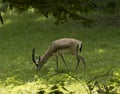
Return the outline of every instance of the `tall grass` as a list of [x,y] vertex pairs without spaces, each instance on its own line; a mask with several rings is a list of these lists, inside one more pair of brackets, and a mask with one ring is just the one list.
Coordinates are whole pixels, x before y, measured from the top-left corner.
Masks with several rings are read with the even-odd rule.
[[[81,54],[85,59],[87,65],[87,69],[84,69],[81,61],[79,68],[76,73],[74,71],[76,64],[76,60],[74,56],[70,55],[65,55],[65,58],[70,69],[69,71],[67,70],[61,60],[60,59],[59,66],[59,73],[64,74],[71,73],[79,79],[84,82],[86,82],[93,78],[94,76],[98,75],[103,74],[109,71],[113,73],[120,73],[120,57],[119,59],[120,53],[120,41],[119,43],[120,37],[120,29],[119,27],[101,28],[103,27],[86,28],[82,27],[79,21],[70,21],[63,24],[58,25],[54,25],[54,20],[51,16],[48,20],[38,14],[24,13],[21,15],[16,15],[18,14],[10,15],[5,15],[4,17],[5,21],[5,25],[0,25],[0,82],[1,86],[0,90],[4,91],[4,90],[8,89],[9,90],[5,92],[6,94],[11,90],[16,94],[14,91],[16,88],[20,88],[30,86],[29,90],[28,91],[32,89],[35,84],[36,83],[36,88],[38,83],[34,82],[37,75],[38,79],[42,79],[45,85],[49,82],[55,83],[60,81],[64,81],[67,79],[60,75],[56,76],[56,74],[53,78],[54,73],[56,69],[55,62],[55,57],[51,57],[49,60],[42,69],[41,71],[37,71],[35,70],[35,66],[31,59],[31,52],[32,48],[36,47],[36,59],[37,57],[42,55],[52,41],[56,39],[66,37],[75,38],[81,40],[83,43],[83,49]],[[67,82],[71,83],[68,88],[76,87],[76,88],[72,90],[78,90],[79,93],[79,84],[73,83],[75,82],[70,80]],[[108,78],[103,78],[99,80],[104,83],[107,79]],[[14,86],[19,86],[15,88],[14,87],[13,89]],[[12,88],[11,85],[13,85],[13,86]],[[30,85],[27,84],[30,83]]]

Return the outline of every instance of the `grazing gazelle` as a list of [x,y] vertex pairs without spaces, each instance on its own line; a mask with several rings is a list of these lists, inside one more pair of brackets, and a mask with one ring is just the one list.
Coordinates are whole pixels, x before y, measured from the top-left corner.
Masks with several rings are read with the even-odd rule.
[[78,50],[80,50],[81,52],[82,48],[82,42],[78,40],[70,38],[62,38],[57,40],[56,40],[51,43],[45,53],[40,57],[38,58],[40,59],[35,60],[34,56],[35,52],[35,48],[33,48],[32,53],[32,59],[34,63],[35,63],[38,70],[42,68],[43,66],[51,56],[56,55],[56,60],[57,68],[58,70],[58,56],[60,55],[62,59],[65,64],[66,67],[68,68],[66,63],[64,59],[62,54],[66,53],[65,49],[66,50],[69,50],[69,53],[73,54],[76,58],[77,60],[76,70],[75,68],[76,71],[79,65],[80,60],[82,60],[83,63],[85,68],[86,68],[86,64],[85,63],[84,58],[79,55],[78,54]]

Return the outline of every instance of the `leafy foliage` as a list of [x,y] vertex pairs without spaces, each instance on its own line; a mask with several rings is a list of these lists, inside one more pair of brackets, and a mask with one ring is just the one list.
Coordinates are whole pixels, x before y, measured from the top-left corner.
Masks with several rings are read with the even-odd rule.
[[33,0],[35,1],[31,0],[1,0],[4,2],[8,2],[9,4],[10,9],[15,9],[13,8],[17,9],[17,10],[20,14],[21,12],[26,10],[30,8],[34,8],[37,11],[42,14],[47,18],[48,18],[50,14],[51,15],[55,18],[56,18],[56,20],[55,24],[64,23],[69,18],[71,18],[75,20],[78,19],[76,20],[81,20],[84,26],[89,26],[89,25],[92,21],[91,22],[90,18],[84,16],[81,14],[85,14],[95,11],[103,11],[109,13],[109,12],[111,13],[119,11],[120,7],[120,5],[119,7],[120,1],[118,0]]
[[[16,86],[16,82],[18,83],[22,82],[20,81],[15,80],[15,77],[8,78],[6,81],[8,84],[6,84],[8,91],[7,93],[14,94],[16,93],[21,94],[24,92],[25,93],[32,93],[34,92],[36,94],[76,94],[76,91],[72,91],[74,90],[68,88],[69,85],[73,82],[76,82],[82,85],[83,86],[85,91],[83,91],[87,93],[85,94],[95,94],[93,93],[102,94],[119,94],[120,92],[120,76],[117,72],[117,76],[116,74],[112,76],[112,74],[109,80],[107,81],[110,83],[103,83],[99,82],[99,80],[100,78],[105,79],[105,76],[104,78],[102,74],[101,78],[100,76],[97,78],[96,76],[97,79],[91,80],[93,81],[88,84],[82,82],[81,79],[77,78],[75,75],[70,73],[66,74],[59,74],[59,72],[57,76],[56,74],[56,78],[52,78],[56,81],[54,83],[52,82],[51,84],[51,80],[47,81],[50,83],[46,83],[36,75],[34,81],[29,83],[29,82],[25,84],[21,84],[20,86],[20,84]],[[65,77],[62,80],[64,81],[59,80],[59,82],[57,78],[61,77],[59,76]],[[71,79],[72,82],[69,83],[66,83],[66,79]],[[106,77],[109,77],[107,74]],[[73,87],[76,88],[76,86]],[[56,82],[57,80],[57,84]]]
[[4,84],[7,85],[13,84],[14,85],[20,85],[24,83],[20,80],[16,80],[15,76],[12,77],[9,77],[6,79]]
[[[103,94],[116,94],[120,93],[120,89],[119,91],[120,87],[120,76],[118,72],[117,75],[111,75],[111,78],[107,81],[110,83],[103,83],[103,84],[97,81],[95,80],[97,80],[101,77],[103,77],[103,75],[102,75],[98,77],[96,77],[98,76],[94,77],[98,79],[91,80],[95,82],[94,83],[93,85],[89,83],[88,86],[90,93],[91,94],[94,92],[98,92],[96,93],[100,94],[98,93]],[[107,78],[108,77],[110,76],[105,74]]]

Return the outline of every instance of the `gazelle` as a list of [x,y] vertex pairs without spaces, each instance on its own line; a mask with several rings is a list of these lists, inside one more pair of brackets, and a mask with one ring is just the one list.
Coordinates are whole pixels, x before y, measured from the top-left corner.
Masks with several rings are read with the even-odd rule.
[[81,52],[82,48],[82,42],[78,40],[70,38],[62,38],[57,40],[56,40],[51,43],[48,48],[45,52],[41,57],[38,58],[40,59],[35,60],[35,55],[34,57],[35,52],[35,48],[33,48],[32,53],[32,59],[35,64],[36,64],[37,70],[41,69],[43,66],[51,56],[55,55],[56,57],[57,71],[58,69],[58,57],[59,55],[62,59],[66,67],[68,68],[67,64],[66,63],[62,54],[66,53],[66,50],[69,50],[69,53],[74,55],[76,57],[77,61],[76,69],[74,70],[77,70],[79,65],[80,60],[82,60],[83,63],[85,68],[86,68],[86,66],[84,58],[79,55],[78,54],[78,50],[80,50]]

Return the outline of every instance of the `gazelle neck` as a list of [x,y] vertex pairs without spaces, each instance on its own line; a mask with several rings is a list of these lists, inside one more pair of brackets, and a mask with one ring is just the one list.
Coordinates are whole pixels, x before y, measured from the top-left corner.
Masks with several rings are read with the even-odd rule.
[[47,50],[41,57],[41,60],[39,61],[46,63],[48,59],[52,56],[52,53]]

